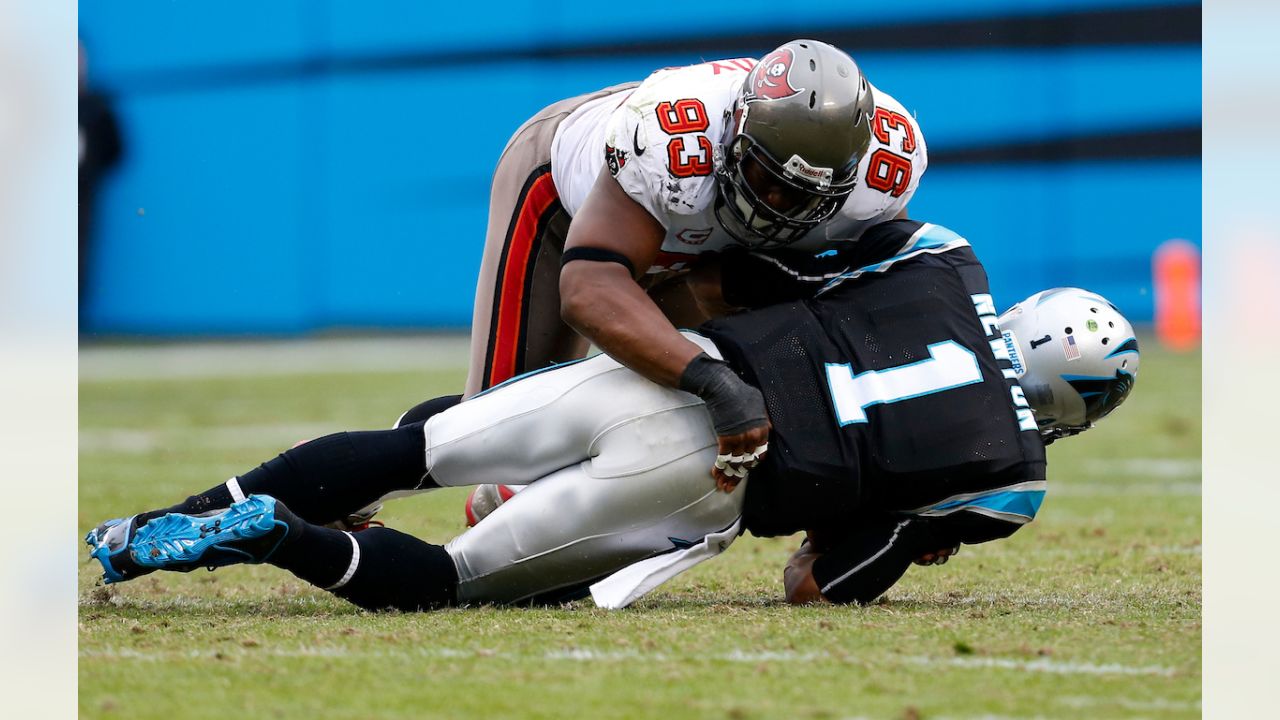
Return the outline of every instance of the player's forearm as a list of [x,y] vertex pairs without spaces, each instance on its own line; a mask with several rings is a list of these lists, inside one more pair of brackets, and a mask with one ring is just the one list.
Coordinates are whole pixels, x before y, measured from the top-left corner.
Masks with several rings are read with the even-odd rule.
[[702,352],[700,348],[684,338],[672,325],[621,265],[614,263],[579,261],[565,264],[560,277],[561,314],[564,321],[616,360],[654,382],[670,387],[678,387],[682,373],[693,358]]
[[707,318],[719,317],[737,312],[743,309],[729,304],[724,297],[722,284],[721,261],[719,253],[709,253],[700,259],[686,276],[685,281],[699,308]]

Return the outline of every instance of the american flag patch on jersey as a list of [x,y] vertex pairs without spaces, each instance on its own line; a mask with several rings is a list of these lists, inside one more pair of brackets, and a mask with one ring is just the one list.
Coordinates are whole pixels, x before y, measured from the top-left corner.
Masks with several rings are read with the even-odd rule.
[[1068,361],[1072,360],[1076,360],[1081,357],[1081,353],[1077,345],[1073,335],[1067,335],[1062,341],[1065,356]]

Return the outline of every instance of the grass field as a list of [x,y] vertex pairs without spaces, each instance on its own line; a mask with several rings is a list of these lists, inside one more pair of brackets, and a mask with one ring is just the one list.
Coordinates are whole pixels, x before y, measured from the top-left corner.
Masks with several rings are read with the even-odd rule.
[[[799,539],[741,539],[727,554],[684,575],[625,611],[603,612],[585,601],[554,609],[463,609],[424,614],[369,614],[266,566],[152,575],[131,583],[100,587],[96,562],[80,568],[79,701],[82,718],[176,718],[758,718],[1199,717],[1201,683],[1200,356],[1164,353],[1148,338],[1135,395],[1097,431],[1050,447],[1050,491],[1037,520],[1006,541],[968,548],[945,567],[914,568],[882,601],[867,607],[790,607],[781,602],[781,567]],[[334,430],[384,427],[418,399],[457,391],[464,377],[458,340],[422,338],[236,347],[91,348],[82,352],[79,523],[83,533],[103,519],[171,503],[254,466],[298,440]],[[445,490],[392,504],[382,516],[389,525],[440,542],[462,530],[462,490]]]

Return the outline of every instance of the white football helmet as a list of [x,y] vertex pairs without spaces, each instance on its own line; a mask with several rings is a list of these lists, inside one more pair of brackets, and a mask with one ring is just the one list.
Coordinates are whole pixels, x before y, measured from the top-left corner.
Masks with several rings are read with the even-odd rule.
[[1139,347],[1132,326],[1110,302],[1098,295],[1078,288],[1056,288],[1038,292],[1009,309],[998,318],[1019,382],[1034,413],[1042,436],[1048,442],[1082,432],[1122,403],[1133,387],[1139,366]]

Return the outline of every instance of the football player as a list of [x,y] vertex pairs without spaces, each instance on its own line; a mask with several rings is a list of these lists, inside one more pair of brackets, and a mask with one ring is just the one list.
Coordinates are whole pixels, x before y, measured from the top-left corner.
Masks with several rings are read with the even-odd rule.
[[[694,395],[651,383],[604,354],[519,378],[459,404],[457,396],[423,403],[392,430],[337,434],[311,441],[176,506],[103,523],[86,538],[111,583],[159,569],[180,570],[265,561],[366,608],[423,609],[453,604],[554,601],[591,592],[604,607],[624,606],[687,566],[721,552],[742,529],[765,536],[806,531],[808,539],[786,567],[788,601],[866,602],[886,591],[913,562],[943,562],[959,545],[1006,537],[1035,516],[1046,489],[1044,443],[1083,431],[1120,404],[1132,388],[1140,357],[1131,326],[1108,301],[1080,289],[1060,288],[1035,294],[997,318],[982,268],[965,239],[937,225],[901,219],[878,226],[834,256],[767,257],[743,253],[726,256],[725,301],[775,303],[708,323],[683,337],[762,392],[774,421],[767,456],[720,456],[708,406]],[[530,486],[443,547],[383,527],[348,533],[320,526],[379,499],[446,486],[474,485],[499,479]],[[740,281],[769,291],[744,293]]]
[[640,83],[624,84],[553,104],[525,123],[510,140],[495,170],[485,248],[475,302],[466,397],[522,373],[583,356],[590,342],[641,375],[661,385],[690,391],[707,402],[723,455],[759,454],[768,433],[768,415],[758,393],[677,332],[676,327],[694,327],[706,318],[680,276],[697,256],[732,246],[818,248],[855,241],[870,225],[902,215],[928,163],[924,138],[915,120],[894,98],[872,86],[849,55],[823,42],[795,39],[757,60],[737,58],[659,70]]

